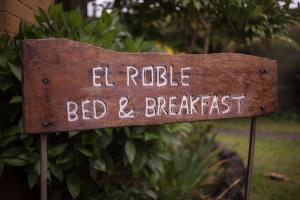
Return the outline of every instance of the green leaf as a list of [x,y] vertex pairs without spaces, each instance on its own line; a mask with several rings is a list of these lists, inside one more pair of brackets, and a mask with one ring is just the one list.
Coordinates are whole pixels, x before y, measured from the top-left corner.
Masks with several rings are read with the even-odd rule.
[[90,22],[83,27],[83,29],[86,33],[91,34],[92,34],[95,29],[97,23],[98,22],[94,20]]
[[33,168],[38,175],[40,175],[40,160],[38,160],[35,164],[34,162]]
[[38,175],[34,170],[33,168],[29,173],[27,177],[27,180],[30,188],[31,190],[36,183],[37,183],[38,179]]
[[99,137],[96,133],[86,133],[88,134],[83,134],[82,137],[82,141],[84,145],[91,144],[95,143]]
[[74,158],[74,154],[70,153],[65,153],[67,154],[63,154],[59,156],[56,160],[56,164],[64,164],[69,162],[73,160]]
[[48,9],[48,14],[50,17],[52,19],[57,21],[59,17],[60,19],[61,17],[61,13],[63,10],[62,3],[58,3],[60,4],[51,5]]
[[131,163],[133,162],[136,152],[136,148],[134,143],[130,140],[128,140],[125,145],[125,151],[129,161]]
[[67,13],[67,18],[69,22],[69,25],[72,27],[78,27],[80,26],[82,22],[82,18],[81,15],[80,10],[76,9],[76,10],[71,11]]
[[112,173],[113,167],[113,160],[111,156],[107,151],[103,151],[102,153],[102,157],[105,162],[106,168],[106,173],[107,171],[110,175]]
[[14,83],[10,81],[6,81],[6,82],[1,81],[0,84],[0,89],[4,92],[8,89],[14,85]]
[[154,155],[151,155],[147,162],[151,169],[156,171],[157,170],[158,172],[162,172],[164,171],[163,164],[161,159]]
[[115,129],[112,128],[108,128],[104,129],[107,134],[112,135],[113,134],[113,130]]
[[79,178],[75,173],[71,173],[69,174],[68,175],[66,181],[67,187],[69,192],[74,199],[78,197],[80,193],[81,187]]
[[136,155],[133,163],[133,167],[135,171],[138,171],[142,169],[147,162],[148,158],[147,154],[146,153],[142,151],[141,152],[137,151],[139,152],[136,152]]
[[9,103],[11,104],[14,103],[22,103],[22,96],[13,96]]
[[61,182],[63,182],[63,172],[61,168],[55,164],[51,162],[50,163],[49,168],[52,174]]
[[70,131],[69,133],[68,131],[69,138],[71,138],[79,134],[81,132],[79,131]]
[[2,136],[3,138],[8,137],[14,136],[22,132],[20,127],[16,126],[12,126],[14,127],[9,127],[9,128],[5,130]]
[[55,157],[59,155],[64,152],[64,151],[68,145],[69,144],[60,144],[56,145],[49,147],[48,152],[49,156],[51,157]]
[[21,72],[20,68],[15,65],[11,63],[8,63],[9,67],[10,70],[15,77],[21,82]]
[[92,167],[96,170],[101,171],[105,171],[106,167],[106,166],[105,162],[101,159],[90,159],[90,163]]
[[194,1],[194,5],[197,10],[200,10],[201,6],[200,2],[198,1]]
[[95,155],[99,158],[101,156],[102,148],[101,147],[100,140],[97,141],[97,142],[92,145],[93,151]]
[[2,138],[0,141],[0,147],[3,147],[13,142],[19,138],[16,136],[9,136],[11,137]]
[[82,154],[88,157],[93,157],[94,156],[93,152],[92,152],[86,148],[84,147],[82,147],[78,149]]
[[150,197],[155,200],[159,199],[158,198],[158,195],[152,190],[148,189],[144,191],[146,192],[145,193]]
[[[19,129],[21,129],[22,130],[23,127],[23,118],[21,117],[18,122],[18,127],[19,127]],[[22,132],[23,132],[23,131]]]
[[128,138],[132,137],[131,136],[131,132],[129,128],[128,127],[124,127],[125,132]]
[[100,142],[101,146],[103,149],[107,147],[112,141],[113,137],[113,135],[109,134],[105,132],[105,134],[104,132],[100,138]]
[[96,179],[98,175],[98,171],[94,169],[94,168],[90,166],[89,168],[89,172],[90,176],[93,180],[97,180]]
[[24,153],[25,149],[24,149],[20,147],[13,147],[11,148],[10,148],[6,151],[2,153],[0,157],[3,158],[12,158],[16,157],[21,154]]
[[181,143],[181,141],[177,138],[175,134],[168,133],[164,132],[161,132],[160,135],[161,139],[167,144],[180,145]]
[[169,160],[170,162],[171,158],[171,154],[167,151],[161,151],[157,152],[157,155],[161,158],[167,160]]
[[27,164],[27,163],[24,159],[16,158],[4,158],[6,159],[1,159],[5,164],[13,166],[23,166]]
[[144,140],[147,141],[152,140],[159,139],[159,134],[157,133],[150,132],[146,132],[144,135]]
[[103,136],[102,135],[102,134],[101,130],[97,129],[94,129],[95,133],[96,132],[99,137]]

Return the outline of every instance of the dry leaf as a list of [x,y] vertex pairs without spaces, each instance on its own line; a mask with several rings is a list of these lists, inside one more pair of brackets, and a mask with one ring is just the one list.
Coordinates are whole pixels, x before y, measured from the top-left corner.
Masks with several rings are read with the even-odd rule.
[[264,176],[269,177],[271,179],[279,181],[288,181],[287,175],[286,177],[285,175],[273,172],[268,172],[270,173],[265,173]]

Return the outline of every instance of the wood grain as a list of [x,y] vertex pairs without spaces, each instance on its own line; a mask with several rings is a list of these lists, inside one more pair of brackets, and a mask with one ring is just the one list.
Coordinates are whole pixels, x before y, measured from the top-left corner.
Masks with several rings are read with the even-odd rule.
[[[277,105],[277,65],[275,60],[241,54],[229,53],[190,55],[170,55],[155,53],[119,53],[66,39],[43,39],[41,40],[24,40],[23,45],[23,67],[22,71],[23,85],[23,104],[24,132],[33,134],[51,132],[137,125],[148,125],[205,120],[247,117],[260,116],[275,112]],[[168,82],[166,86],[142,86],[142,74],[143,67],[151,66],[155,69],[159,66],[166,66]],[[152,117],[146,117],[145,101],[146,97],[155,98],[165,98],[166,104],[166,114],[162,109]],[[92,103],[94,99],[104,101],[107,109],[104,116],[100,119],[93,118]],[[105,74],[101,72],[96,80],[103,84],[99,87],[93,86],[93,69],[96,66],[108,69],[108,82],[115,85],[106,87],[104,80]],[[129,102],[124,112],[134,111],[134,118],[119,118],[119,101],[121,97],[127,97]],[[78,103],[78,121],[68,121],[67,102],[71,101]],[[192,112],[190,107],[179,113],[183,96],[187,97],[189,103],[194,98],[199,97],[199,101],[195,105],[196,111]],[[136,78],[137,86],[132,81],[127,86],[127,68],[130,64],[138,70],[139,74]],[[87,100],[91,102],[84,105],[88,111],[83,115],[92,119],[82,119],[82,102]],[[182,73],[189,77],[184,79],[182,83],[190,85],[184,87],[181,83],[181,69],[187,67],[191,69]],[[176,115],[171,115],[168,109],[170,105],[170,97],[175,97],[175,104],[172,108]],[[170,75],[171,65],[173,72],[173,81],[177,82],[179,86],[171,86],[169,81]],[[244,96],[240,102],[233,97]],[[213,98],[218,98],[217,105],[213,103]],[[227,101],[222,103],[222,98],[228,96]],[[226,113],[227,104],[231,109]],[[99,112],[104,111],[97,107]],[[153,75],[157,76],[157,70]],[[204,102],[204,96],[208,96]],[[212,111],[211,106],[215,106]]]

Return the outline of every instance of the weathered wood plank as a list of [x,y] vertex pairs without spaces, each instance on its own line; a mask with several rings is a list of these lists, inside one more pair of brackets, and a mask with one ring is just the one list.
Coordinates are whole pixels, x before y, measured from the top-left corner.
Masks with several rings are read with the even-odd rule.
[[[23,45],[23,95],[24,133],[38,133],[88,129],[110,127],[157,124],[203,120],[248,117],[265,115],[274,112],[277,106],[277,76],[276,61],[264,58],[240,54],[228,53],[192,55],[170,55],[154,53],[120,53],[65,39],[46,39],[42,40],[24,40]],[[120,103],[126,107],[120,110]],[[152,69],[154,82],[152,86]],[[143,71],[145,76],[143,82]]]

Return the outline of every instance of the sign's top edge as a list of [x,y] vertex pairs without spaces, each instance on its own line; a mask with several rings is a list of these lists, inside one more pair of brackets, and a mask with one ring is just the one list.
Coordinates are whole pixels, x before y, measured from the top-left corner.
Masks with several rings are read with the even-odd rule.
[[65,42],[69,44],[70,45],[83,45],[103,51],[104,51],[117,54],[136,55],[146,54],[147,55],[156,54],[154,55],[173,56],[179,57],[186,56],[198,56],[196,57],[203,56],[213,56],[211,57],[218,56],[226,55],[231,56],[240,56],[247,57],[258,58],[262,60],[275,62],[276,64],[276,60],[269,58],[251,55],[249,55],[241,53],[219,53],[199,54],[187,54],[183,53],[175,54],[174,55],[161,52],[120,52],[107,49],[100,47],[98,47],[88,43],[77,41],[66,38],[45,38],[43,39],[26,39],[22,41],[22,42],[24,46],[38,43],[51,42],[51,43],[56,42]]

